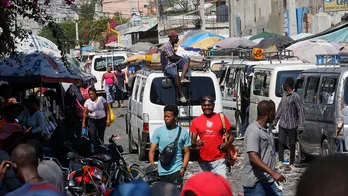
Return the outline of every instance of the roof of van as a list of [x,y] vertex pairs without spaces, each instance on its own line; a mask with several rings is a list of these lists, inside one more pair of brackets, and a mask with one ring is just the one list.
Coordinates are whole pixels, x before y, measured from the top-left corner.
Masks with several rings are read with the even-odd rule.
[[272,64],[262,65],[258,65],[253,68],[258,69],[269,69],[280,70],[282,69],[287,70],[296,69],[300,69],[302,68],[303,70],[308,69],[315,68],[316,66],[315,64],[301,63],[293,63],[291,64]]
[[[158,77],[164,77],[164,72],[163,74],[162,70],[140,70],[138,71],[137,71],[136,75],[138,75],[149,76],[150,74],[153,75],[158,75]],[[216,75],[213,72],[209,71],[190,71],[191,75],[191,76],[195,76],[210,75]]]
[[228,65],[240,65],[238,64],[245,65],[267,65],[284,64],[292,64],[294,63],[303,64],[304,62],[300,60],[288,59],[290,60],[281,60],[281,62],[276,59],[271,60],[273,61],[267,60],[255,61],[251,60],[239,59],[234,59],[231,64],[229,63]]
[[333,67],[322,67],[318,66],[317,68],[309,69],[306,70],[302,73],[341,73],[345,71],[348,71],[348,67],[337,67],[339,66]]

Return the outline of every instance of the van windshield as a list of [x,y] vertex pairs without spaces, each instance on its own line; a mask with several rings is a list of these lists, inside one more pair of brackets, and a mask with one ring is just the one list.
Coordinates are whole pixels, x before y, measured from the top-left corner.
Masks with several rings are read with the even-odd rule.
[[[174,83],[171,88],[162,88],[162,81],[166,77],[161,77],[159,78],[155,78],[152,83],[151,88],[150,95],[150,99],[151,103],[160,105],[175,104],[179,105],[181,104],[178,97],[177,92],[175,88]],[[190,87],[191,105],[200,105],[200,99],[205,96],[209,95],[215,97],[215,89],[213,81],[210,77],[191,77],[190,80],[191,82]],[[182,89],[187,99],[189,98],[188,93],[189,91],[187,86],[183,84]]]
[[[99,57],[95,59],[94,64],[94,70],[96,71],[105,72],[106,70],[107,65],[113,65],[113,69],[115,70],[116,66],[122,64],[125,59],[123,56],[115,56],[111,57],[112,56],[108,57]],[[123,68],[124,70],[125,64],[124,67],[121,67],[122,70]]]
[[282,90],[284,82],[286,78],[291,77],[295,80],[302,71],[303,70],[293,70],[291,71],[279,71],[277,75],[276,88],[276,96],[278,97],[282,97],[283,93],[282,95],[283,90]]

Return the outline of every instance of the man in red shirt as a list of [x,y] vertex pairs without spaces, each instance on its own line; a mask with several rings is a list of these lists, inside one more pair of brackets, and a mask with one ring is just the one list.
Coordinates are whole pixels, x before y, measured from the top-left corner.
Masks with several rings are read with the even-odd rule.
[[[230,136],[230,140],[225,143],[223,141],[223,136],[224,132],[220,116],[220,114],[214,112],[214,106],[215,108],[214,99],[210,96],[205,96],[202,100],[201,105],[203,112],[203,114],[193,120],[190,129],[192,133],[191,140],[193,146],[200,146],[200,166],[203,171],[210,171],[220,175],[226,177],[227,170],[226,161],[226,154],[224,150],[220,150],[220,146],[222,143],[225,147],[233,143],[234,138]],[[224,117],[226,126],[225,128],[228,133],[231,128],[231,125],[225,115]],[[199,136],[199,140],[196,138]]]

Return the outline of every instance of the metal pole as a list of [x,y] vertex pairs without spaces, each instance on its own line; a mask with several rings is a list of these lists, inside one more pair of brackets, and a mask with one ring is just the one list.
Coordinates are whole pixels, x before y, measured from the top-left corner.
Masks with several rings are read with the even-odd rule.
[[200,10],[201,24],[201,30],[205,31],[204,30],[206,29],[205,22],[205,13],[204,4],[204,0],[200,0]]
[[234,0],[228,0],[228,5],[229,21],[229,35],[230,37],[234,37],[235,35],[235,26],[234,11]]
[[78,25],[79,15],[77,14],[75,14],[75,23],[76,37],[76,44],[80,43],[79,42],[79,38]]

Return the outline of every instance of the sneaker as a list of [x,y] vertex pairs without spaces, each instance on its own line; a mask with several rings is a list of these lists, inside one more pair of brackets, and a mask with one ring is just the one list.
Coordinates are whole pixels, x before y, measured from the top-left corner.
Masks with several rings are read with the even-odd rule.
[[290,164],[289,160],[285,160],[281,163],[283,163],[283,165],[290,165]]
[[243,140],[244,138],[244,136],[243,135],[240,135],[235,139],[239,140]]
[[182,79],[181,82],[182,83],[190,83],[190,81],[186,79]]
[[185,101],[187,101],[185,97],[180,97],[180,102],[185,103],[187,102]]

